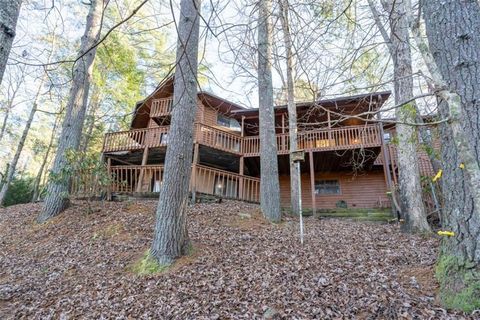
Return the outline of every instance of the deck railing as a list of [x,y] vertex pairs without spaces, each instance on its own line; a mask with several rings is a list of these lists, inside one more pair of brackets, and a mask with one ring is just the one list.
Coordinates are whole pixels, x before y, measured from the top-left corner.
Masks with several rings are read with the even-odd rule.
[[[226,198],[236,199],[254,202],[259,202],[260,179],[253,177],[245,176],[222,170],[215,169],[200,165],[195,165],[195,172],[192,173],[190,189],[201,193],[214,195]],[[144,166],[122,165],[110,167],[111,182],[109,191],[115,193],[152,193],[159,192],[163,181],[164,169],[163,165],[146,165]]]
[[[372,147],[381,145],[378,125],[364,125],[327,129],[317,129],[302,131],[298,132],[298,148],[308,151],[324,151],[350,149],[354,149],[362,147]],[[241,137],[240,135],[208,125],[197,123],[195,126],[195,141],[200,144],[224,151],[248,157],[260,155],[260,143],[259,136],[253,136]],[[142,149],[146,147],[157,147],[166,146],[168,142],[168,126],[154,128],[136,129],[128,131],[109,133],[105,136],[103,152],[109,152],[122,151]],[[276,135],[278,154],[288,154],[289,150],[289,138],[288,133]]]
[[170,115],[173,109],[173,99],[171,98],[166,98],[162,99],[154,99],[152,102],[150,114],[151,117],[160,117]]
[[106,152],[125,151],[143,149],[146,147],[157,147],[166,146],[168,139],[168,134],[169,126],[150,128],[139,129],[135,129],[127,131],[115,132],[106,134],[104,140],[103,151]]
[[216,149],[233,153],[240,154],[241,150],[242,137],[234,133],[223,130],[210,126],[203,124],[197,123],[195,126],[195,138],[196,142]]
[[[326,151],[333,150],[354,149],[362,147],[370,147],[379,146],[381,142],[377,125],[365,125],[363,126],[352,126],[339,128],[325,129],[316,129],[303,131],[299,132],[297,137],[298,149],[302,149],[308,151]],[[244,156],[258,156],[260,153],[260,143],[258,135],[250,137],[245,137],[243,141],[243,147],[242,151]],[[289,150],[289,134],[277,134],[277,150],[278,154],[288,154]]]

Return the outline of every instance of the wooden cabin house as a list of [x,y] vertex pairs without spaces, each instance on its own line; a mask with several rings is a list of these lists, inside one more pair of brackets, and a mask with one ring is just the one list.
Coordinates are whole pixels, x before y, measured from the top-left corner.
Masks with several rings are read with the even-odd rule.
[[[373,93],[297,104],[298,122],[298,148],[305,151],[305,161],[301,163],[302,204],[309,208],[333,208],[340,205],[352,208],[372,208],[389,206],[389,200],[386,194],[388,184],[395,175],[395,150],[385,144],[385,132],[380,124],[363,120],[358,116],[368,119],[374,116],[367,112],[377,110],[389,98],[390,92]],[[209,194],[259,203],[260,179],[260,162],[259,117],[257,109],[248,109],[206,92],[199,92],[195,124],[191,186],[191,192]],[[105,134],[103,154],[108,164],[108,170],[114,179],[109,191],[113,194],[143,194],[159,192],[163,181],[163,165],[169,141],[168,135],[172,114],[173,78],[168,78],[148,97],[137,104],[130,130]],[[281,199],[283,207],[290,205],[288,112],[286,106],[276,106],[275,111],[276,133]]]

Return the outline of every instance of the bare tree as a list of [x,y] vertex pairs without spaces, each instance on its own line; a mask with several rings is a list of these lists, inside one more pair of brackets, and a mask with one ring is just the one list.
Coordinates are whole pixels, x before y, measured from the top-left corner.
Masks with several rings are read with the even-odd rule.
[[286,54],[286,62],[287,66],[286,70],[287,86],[287,105],[288,113],[289,135],[290,161],[290,188],[291,206],[292,210],[295,214],[299,214],[300,210],[299,205],[299,179],[295,164],[292,160],[292,152],[297,151],[297,116],[295,100],[295,90],[293,72],[293,47],[290,30],[289,21],[289,5],[288,0],[280,0],[280,6],[281,10],[280,17],[283,31]]
[[48,183],[44,207],[38,218],[38,222],[42,223],[61,212],[69,205],[68,193],[70,188],[70,176],[64,172],[68,164],[66,158],[67,153],[71,150],[76,151],[79,145],[85,117],[88,96],[90,84],[90,79],[96,52],[96,48],[91,49],[93,45],[98,42],[101,30],[104,5],[104,0],[92,0],[86,22],[85,32],[82,38],[79,54],[82,58],[77,61],[74,67],[72,85],[61,132],[55,157],[53,166],[51,172],[51,178]]
[[200,0],[181,0],[180,16],[178,26],[178,35],[174,87],[172,119],[169,134],[169,141],[165,161],[165,173],[157,207],[154,239],[151,250],[151,254],[160,265],[167,265],[173,263],[175,259],[183,255],[187,252],[190,243],[187,230],[186,218],[191,170],[194,127],[194,121],[197,105],[197,80],[200,7]]
[[272,5],[272,0],[259,0],[258,29],[258,81],[260,136],[260,153],[261,181],[260,194],[261,208],[263,213],[267,219],[273,222],[279,222],[281,219],[280,202],[280,193],[278,173],[277,151],[274,114],[273,105],[273,91],[271,63],[272,29],[271,21]]
[[40,188],[42,177],[44,173],[50,153],[54,145],[55,137],[56,136],[58,123],[60,119],[60,113],[58,114],[56,118],[54,124],[48,144],[39,169],[35,178],[35,180],[33,186],[33,193],[31,202],[34,202],[38,200],[41,192],[40,193]]
[[46,76],[43,76],[40,82],[39,86],[35,95],[33,103],[26,123],[21,136],[18,143],[16,150],[11,162],[6,176],[5,181],[0,190],[0,206],[3,205],[5,197],[8,191],[10,184],[13,179],[14,175],[16,171],[16,167],[19,160],[29,132],[35,115],[37,111],[38,101],[41,91],[43,87]]
[[0,0],[0,67],[0,83],[2,83],[3,76],[4,74],[8,59],[12,46],[16,33],[16,26],[20,11],[22,0]]
[[19,92],[20,87],[23,85],[25,79],[24,68],[20,68],[14,72],[18,77],[12,76],[12,73],[9,73],[10,77],[6,90],[6,104],[4,108],[4,117],[0,129],[0,143],[4,137],[6,131],[9,118],[13,109],[15,105],[15,101]]
[[394,64],[394,81],[395,103],[399,104],[405,101],[412,101],[395,109],[396,119],[400,122],[396,126],[396,132],[398,140],[398,159],[400,202],[402,214],[405,219],[403,229],[410,232],[421,232],[430,231],[422,198],[422,189],[417,157],[417,133],[416,128],[404,123],[416,123],[418,110],[414,102],[412,68],[412,61],[409,37],[409,29],[407,13],[407,0],[382,0],[383,7],[388,12],[389,18],[390,34],[389,36],[380,21],[373,1],[369,0],[369,4],[378,26],[388,46]]
[[476,1],[449,1],[422,1],[426,30],[429,46],[423,42],[418,21],[412,23],[416,40],[428,67],[439,99],[439,110],[442,115],[450,118],[449,123],[441,124],[443,174],[442,181],[445,201],[443,213],[445,227],[454,232],[454,238],[443,240],[437,267],[437,277],[440,283],[440,297],[446,307],[463,309],[466,313],[480,308],[479,290],[480,286],[480,161],[480,129],[478,125],[480,117],[480,36],[478,32],[480,25],[480,4]]

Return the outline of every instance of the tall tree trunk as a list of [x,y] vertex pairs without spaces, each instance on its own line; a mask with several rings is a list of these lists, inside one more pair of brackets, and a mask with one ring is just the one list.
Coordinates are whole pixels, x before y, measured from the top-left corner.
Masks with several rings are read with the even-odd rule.
[[[426,218],[426,214],[424,204],[422,198],[422,188],[418,164],[418,159],[416,147],[417,140],[417,135],[416,128],[402,123],[415,123],[416,119],[417,109],[413,102],[400,107],[395,110],[397,121],[402,122],[396,125],[396,131],[398,142],[398,161],[399,175],[400,205],[402,210],[402,214],[405,220],[402,229],[409,232],[430,232],[430,227]],[[395,103],[399,104],[405,101],[409,101],[414,97],[413,91],[412,65],[409,38],[409,27],[407,13],[407,0],[389,0],[382,3],[389,15],[390,35],[389,40],[392,58],[394,65],[394,81]]]
[[5,108],[5,113],[4,118],[2,122],[2,125],[0,129],[0,142],[1,142],[4,136],[6,129],[11,110],[13,106],[13,103],[17,93],[20,86],[17,86],[14,90]]
[[8,172],[6,176],[5,181],[0,190],[0,206],[3,204],[11,182],[13,178],[16,171],[16,167],[18,162],[30,129],[32,123],[37,110],[37,105],[39,97],[45,81],[45,76],[43,76],[41,80],[37,91],[34,98],[33,104],[28,117],[26,124],[19,141],[13,158],[10,164]]
[[93,132],[95,125],[95,115],[100,103],[100,93],[98,88],[95,85],[92,90],[89,106],[89,110],[88,115],[86,121],[86,128],[87,126],[86,132],[82,135],[82,139],[80,145],[80,150],[82,154],[82,160],[86,152],[87,152],[88,148]]
[[278,222],[281,220],[280,202],[280,193],[278,173],[277,148],[276,140],[274,110],[273,107],[273,90],[271,64],[272,28],[271,22],[272,6],[272,0],[259,0],[258,33],[258,79],[260,135],[260,155],[261,181],[260,191],[261,209],[265,217],[272,222]]
[[185,254],[188,249],[189,243],[186,220],[186,214],[191,173],[194,126],[194,122],[197,106],[197,80],[200,7],[200,0],[181,0],[180,18],[179,18],[173,103],[172,120],[169,133],[169,143],[167,149],[165,161],[165,172],[156,213],[156,220],[154,238],[151,250],[151,254],[160,265],[167,265],[173,263],[175,259]]
[[55,121],[46,151],[39,169],[36,176],[33,187],[33,193],[31,202],[35,202],[39,199],[40,191],[40,187],[42,178],[45,168],[46,167],[49,155],[54,143],[55,137],[57,131],[57,127],[60,116],[61,115],[58,115]]
[[[462,309],[469,312],[480,308],[480,152],[480,36],[478,32],[480,25],[480,4],[476,1],[455,0],[437,1],[422,1],[427,35],[430,47],[428,52],[427,45],[420,46],[435,83],[438,96],[442,100],[439,104],[440,115],[449,117],[449,122],[441,125],[443,174],[442,180],[445,203],[443,209],[445,228],[454,232],[454,236],[443,240],[437,267],[437,277],[440,283],[440,298],[447,307]],[[421,43],[421,37],[417,36],[417,41]]]
[[295,214],[299,214],[300,210],[299,205],[299,179],[295,164],[292,160],[292,152],[297,151],[297,114],[295,100],[295,92],[293,76],[293,57],[292,46],[293,48],[289,24],[289,5],[288,0],[280,0],[281,11],[280,18],[282,26],[284,38],[284,42],[286,51],[286,59],[287,67],[286,71],[287,85],[287,106],[288,110],[290,153],[290,185],[291,209]]
[[[51,178],[48,183],[44,207],[38,218],[38,222],[42,223],[63,211],[69,204],[69,200],[68,195],[71,182],[70,176],[65,173],[65,169],[68,165],[66,156],[69,151],[77,151],[79,145],[85,117],[91,75],[96,49],[91,50],[75,63],[71,90],[69,100],[66,108],[66,112],[51,173]],[[82,38],[79,55],[83,54],[97,42],[100,36],[103,11],[104,7],[103,0],[91,0],[90,9],[87,16],[85,32]]]
[[[437,158],[436,154],[434,150],[434,146],[432,137],[428,133],[428,128],[422,125],[419,129],[419,133],[423,141],[423,143],[428,152],[427,153],[433,169],[436,173],[441,167],[440,162]],[[375,6],[373,0],[368,0],[368,3],[373,15],[376,24],[389,50],[390,55],[393,57],[395,56],[395,49],[389,36],[380,19],[380,15]],[[411,105],[415,108],[416,120],[417,123],[424,124],[424,122],[417,105],[415,103]],[[387,4],[383,5],[388,8]]]
[[0,84],[1,84],[9,56],[16,33],[16,27],[22,2],[22,0],[0,0]]

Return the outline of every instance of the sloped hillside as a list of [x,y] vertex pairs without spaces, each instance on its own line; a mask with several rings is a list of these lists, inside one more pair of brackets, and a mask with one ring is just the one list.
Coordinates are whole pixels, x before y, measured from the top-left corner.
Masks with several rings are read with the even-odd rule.
[[261,219],[256,205],[230,201],[220,204],[197,204],[189,210],[189,232],[194,244],[193,253],[162,274],[142,276],[133,273],[132,268],[149,247],[153,232],[155,201],[95,204],[95,212],[87,215],[84,203],[78,202],[66,212],[46,225],[36,225],[34,221],[40,207],[37,203],[0,209],[1,254],[0,259],[0,318],[56,319],[81,318],[234,319],[273,318],[337,318],[343,315],[348,318],[460,318],[459,314],[448,313],[437,305],[434,298],[436,286],[433,276],[433,267],[438,243],[436,239],[400,234],[397,226],[328,219],[306,218],[306,241],[303,247],[299,244],[296,219],[288,219],[280,225],[271,225]]

